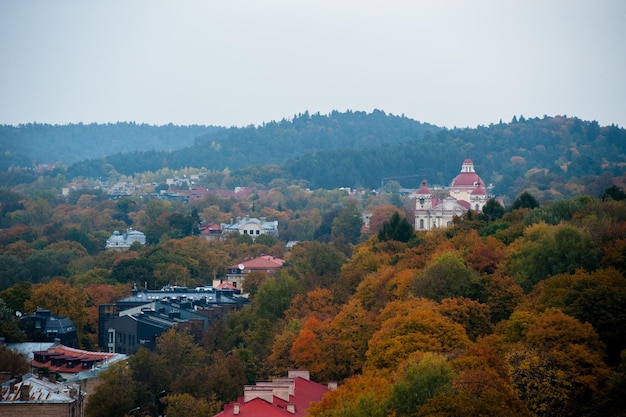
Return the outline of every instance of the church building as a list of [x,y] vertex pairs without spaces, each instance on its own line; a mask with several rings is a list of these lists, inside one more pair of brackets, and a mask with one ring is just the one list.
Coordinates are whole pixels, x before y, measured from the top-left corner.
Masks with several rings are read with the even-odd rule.
[[489,198],[487,190],[483,181],[474,170],[474,165],[471,159],[467,158],[463,162],[460,173],[452,180],[449,189],[449,195],[442,199],[434,197],[425,180],[415,194],[415,230],[430,230],[436,227],[446,227],[451,225],[454,217],[460,217],[469,210],[480,212]]

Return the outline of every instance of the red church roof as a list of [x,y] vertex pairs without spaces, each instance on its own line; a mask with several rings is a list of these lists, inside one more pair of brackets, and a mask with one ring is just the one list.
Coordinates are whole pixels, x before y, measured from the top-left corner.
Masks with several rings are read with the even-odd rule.
[[471,159],[467,158],[463,161],[460,173],[455,177],[451,184],[451,187],[469,187],[484,186],[482,179],[478,176],[474,170],[474,165]]

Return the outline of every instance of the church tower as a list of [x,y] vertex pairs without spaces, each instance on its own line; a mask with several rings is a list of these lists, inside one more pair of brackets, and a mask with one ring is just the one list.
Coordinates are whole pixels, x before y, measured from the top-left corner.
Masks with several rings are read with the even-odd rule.
[[470,204],[471,210],[481,211],[487,200],[487,196],[488,194],[483,181],[475,171],[473,161],[467,157],[463,162],[460,173],[454,178],[450,186],[450,195],[458,201],[464,201]]

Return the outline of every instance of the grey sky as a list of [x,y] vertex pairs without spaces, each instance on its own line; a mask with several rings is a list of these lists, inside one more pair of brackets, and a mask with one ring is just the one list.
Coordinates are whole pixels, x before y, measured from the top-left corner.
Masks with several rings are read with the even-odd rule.
[[68,1],[1,0],[0,5],[0,124],[134,121],[138,123],[167,124],[256,125],[302,113],[377,109],[446,127],[469,126],[510,121],[513,115],[529,117],[561,114],[626,126],[626,0],[442,1],[393,0],[377,1],[332,0]]

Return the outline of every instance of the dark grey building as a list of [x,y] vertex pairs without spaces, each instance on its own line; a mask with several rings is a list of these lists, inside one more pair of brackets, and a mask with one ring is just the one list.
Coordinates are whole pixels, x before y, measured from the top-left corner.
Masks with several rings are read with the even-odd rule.
[[114,304],[99,305],[99,347],[109,352],[133,354],[142,346],[151,350],[156,347],[156,339],[163,333],[173,327],[198,335],[208,328],[210,321],[219,318],[228,312],[240,308],[248,303],[247,297],[237,294],[232,290],[203,287],[192,289],[181,287],[167,287],[157,291],[153,290],[139,291],[135,289],[130,297],[119,300]]
[[75,348],[78,347],[77,330],[72,320],[67,317],[63,316],[52,315],[50,310],[39,308],[31,315],[25,315],[20,318],[19,327],[26,333],[28,341],[37,342],[54,342],[57,338],[63,345]]

